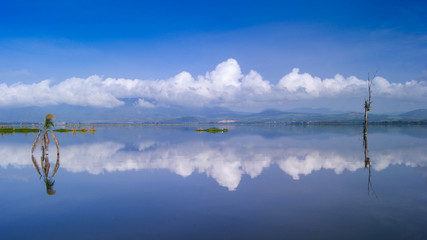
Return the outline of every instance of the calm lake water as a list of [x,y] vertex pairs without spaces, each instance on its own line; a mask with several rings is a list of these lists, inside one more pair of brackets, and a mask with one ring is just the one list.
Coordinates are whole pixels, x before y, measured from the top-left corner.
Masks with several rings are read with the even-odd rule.
[[[98,127],[94,135],[56,133],[60,144],[60,166],[54,177],[50,177],[57,161],[54,141],[50,145],[50,171],[48,179],[53,182],[54,195],[47,195],[45,177],[39,175],[32,160],[31,149],[35,134],[0,135],[0,239],[365,239],[427,239],[427,126],[369,126],[367,154],[371,162],[365,164],[365,151],[361,126],[231,126],[228,133],[195,133],[196,126],[141,126],[137,127]],[[36,164],[40,165],[40,147],[34,153]]]

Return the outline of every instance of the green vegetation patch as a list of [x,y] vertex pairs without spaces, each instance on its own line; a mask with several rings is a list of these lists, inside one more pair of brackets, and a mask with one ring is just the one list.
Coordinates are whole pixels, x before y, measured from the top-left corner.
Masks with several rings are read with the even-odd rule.
[[213,128],[203,129],[199,128],[195,131],[199,132],[203,131],[211,133],[226,132],[228,132],[228,129],[222,128],[223,129]]
[[74,130],[68,129],[64,129],[66,128],[62,129],[55,129],[52,131],[57,132],[71,132]]
[[18,128],[0,127],[0,133],[6,134],[17,133],[35,133],[41,131],[40,129],[36,129],[22,128]]
[[61,129],[56,129],[52,131],[59,132],[66,132],[64,133],[70,132],[74,132],[72,131],[79,132],[88,132],[87,128],[76,129],[72,129],[65,128]]

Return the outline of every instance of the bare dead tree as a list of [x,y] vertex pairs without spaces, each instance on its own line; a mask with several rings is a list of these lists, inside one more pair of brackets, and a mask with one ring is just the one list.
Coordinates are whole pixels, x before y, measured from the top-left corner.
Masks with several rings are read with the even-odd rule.
[[372,102],[371,97],[371,91],[372,79],[374,79],[376,76],[377,72],[375,72],[372,78],[371,80],[369,72],[368,74],[368,78],[367,82],[368,88],[368,96],[367,100],[365,97],[364,102],[364,107],[365,111],[364,118],[364,137],[368,136],[367,135],[368,116],[368,114],[369,110],[370,112]]

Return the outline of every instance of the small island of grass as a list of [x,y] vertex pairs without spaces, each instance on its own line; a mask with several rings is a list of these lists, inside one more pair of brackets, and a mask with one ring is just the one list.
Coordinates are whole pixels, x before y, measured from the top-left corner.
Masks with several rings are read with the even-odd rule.
[[64,132],[62,133],[66,132],[64,133],[71,132],[86,132],[88,131],[87,128],[78,129],[72,130],[74,129],[62,128],[60,129],[56,129],[52,131],[59,132]]
[[199,128],[195,130],[198,132],[204,131],[206,132],[213,133],[224,132],[228,132],[228,129],[222,128],[221,129],[217,128],[213,128],[203,129]]
[[4,134],[21,133],[35,133],[40,132],[40,129],[33,128],[29,128],[25,127],[21,128],[8,127],[0,126],[0,134]]
[[88,130],[86,127],[80,128],[78,130],[76,125],[71,129],[67,128],[69,127],[64,128],[56,129],[52,131],[63,133],[73,132],[71,133],[76,134],[78,132],[84,133],[84,134],[88,132],[88,131],[92,134],[94,134],[96,130],[95,129],[93,126]]
[[40,131],[40,129],[37,129],[21,128],[3,127],[0,127],[0,133],[3,134],[21,133],[36,133]]

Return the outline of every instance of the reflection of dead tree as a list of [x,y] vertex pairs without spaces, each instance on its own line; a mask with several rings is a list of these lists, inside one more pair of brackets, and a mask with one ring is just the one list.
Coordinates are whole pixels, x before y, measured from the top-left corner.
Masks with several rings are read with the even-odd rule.
[[59,154],[57,154],[57,158],[55,166],[53,171],[50,177],[49,178],[50,163],[47,155],[42,154],[40,163],[40,167],[38,164],[33,154],[32,157],[32,161],[34,166],[40,177],[40,178],[43,177],[43,179],[46,185],[46,190],[47,194],[52,195],[53,195],[57,192],[53,189],[53,186],[55,182],[53,178],[58,170],[60,165],[59,158]]
[[377,199],[377,195],[372,185],[371,178],[371,161],[368,155],[368,154],[367,135],[365,133],[364,138],[364,150],[365,164],[365,168],[369,169],[368,170],[368,195],[370,195],[371,190],[373,194]]
[[38,165],[34,156],[33,154],[32,156],[32,160],[33,164],[36,169],[36,170],[40,176],[41,177],[42,176],[40,170],[39,165]]

